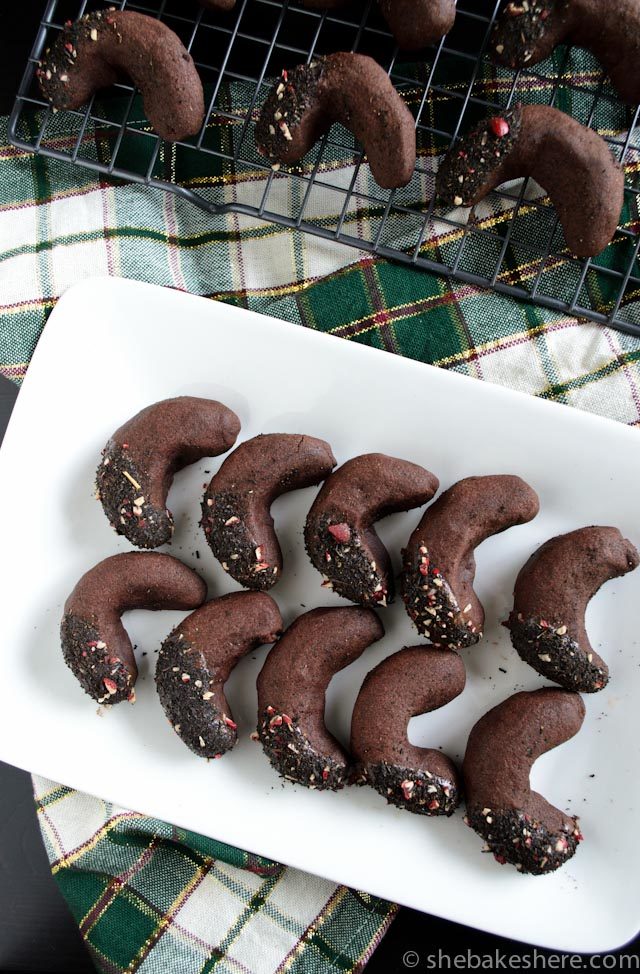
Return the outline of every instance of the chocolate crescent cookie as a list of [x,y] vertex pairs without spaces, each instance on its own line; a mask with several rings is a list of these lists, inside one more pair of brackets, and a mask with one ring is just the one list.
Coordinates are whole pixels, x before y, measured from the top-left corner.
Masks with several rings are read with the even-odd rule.
[[416,464],[381,454],[367,454],[349,460],[327,478],[308,515],[305,526],[305,541],[308,554],[315,568],[328,579],[328,584],[340,595],[356,603],[385,605],[394,599],[391,559],[373,527],[374,522],[395,512],[408,510],[425,504],[437,490],[439,482],[433,474]]
[[434,645],[457,649],[477,643],[481,637],[484,624],[484,610],[473,588],[475,573],[474,549],[489,537],[516,525],[531,521],[540,510],[537,494],[519,477],[507,475],[490,476],[466,478],[453,485],[428,509],[410,538],[404,553],[403,571],[401,577],[402,595],[408,613],[419,632],[429,639]]
[[205,112],[202,84],[192,58],[176,34],[158,19],[137,12],[109,9],[86,14],[74,23],[67,23],[41,61],[37,74],[44,97],[57,109],[77,109],[89,101],[96,92],[117,82],[124,72],[141,92],[146,114],[154,129],[164,140],[175,141],[196,134],[202,126]]
[[[378,0],[379,7],[400,47],[407,50],[416,50],[439,41],[452,28],[457,10],[455,0]],[[330,10],[343,6],[350,0],[301,0],[303,6],[313,9]],[[237,0],[198,0],[203,6],[220,11],[232,10]]]
[[466,823],[482,836],[499,863],[512,863],[520,872],[538,875],[556,870],[573,856],[582,837],[576,817],[568,816],[530,788],[529,778],[532,765],[541,755],[572,738],[582,726],[585,713],[584,703],[579,695],[554,688],[544,688],[536,691],[516,693],[490,711],[476,723],[470,734],[463,765],[463,772],[467,810]]
[[236,414],[219,402],[186,396],[159,402],[145,408],[117,429],[104,448],[96,477],[97,495],[113,528],[137,547],[153,548],[170,541],[174,530],[174,519],[166,506],[167,495],[175,473],[180,469],[204,457],[220,455],[232,447],[240,430],[240,423]]
[[175,558],[165,554],[136,552],[115,555],[100,562],[82,576],[65,602],[61,628],[61,642],[65,661],[87,693],[100,703],[115,704],[127,698],[132,703],[135,699],[134,686],[138,672],[131,642],[120,618],[124,612],[134,609],[194,609],[205,600],[207,588],[205,582],[193,571]]
[[591,645],[585,627],[585,612],[589,601],[606,581],[623,575],[638,567],[640,557],[636,549],[616,528],[591,526],[550,539],[535,552],[519,572],[515,585],[514,606],[507,623],[513,644],[520,657],[542,675],[568,689],[587,693],[596,692],[607,685],[609,678],[608,667]]
[[528,2],[506,2],[493,30],[489,48],[495,60],[514,69],[533,66],[550,56],[555,47],[564,43],[571,44],[590,50],[602,64],[619,94],[624,100],[633,104],[640,102],[640,75],[637,68],[640,58],[640,5],[637,0],[609,0],[604,6],[601,0],[528,0]]
[[322,440],[298,434],[265,434],[244,442],[226,459],[206,490],[202,504],[202,524],[209,546],[226,571],[238,582],[248,588],[264,590],[274,586],[282,571],[282,555],[270,512],[271,502],[284,493],[317,484],[328,476],[336,462],[329,444]]
[[541,105],[525,105],[511,109],[502,116],[484,120],[450,149],[444,157],[436,176],[436,195],[445,206],[475,206],[493,189],[510,180],[522,177],[532,177],[544,188],[556,209],[568,247],[577,257],[588,257],[600,253],[614,236],[622,208],[624,195],[624,172],[613,156],[606,143],[598,134],[553,107]]
[[359,782],[369,784],[391,803],[408,811],[431,816],[453,814],[461,799],[461,778],[453,762],[439,750],[416,747],[410,743],[407,734],[409,720],[416,715],[431,712],[447,704],[464,690],[466,677],[464,664],[456,653],[421,647],[408,647],[381,661],[365,678],[354,707],[351,729],[351,752],[358,765]]
[[339,122],[352,132],[365,148],[373,177],[381,187],[390,189],[406,185],[412,178],[416,160],[415,121],[409,109],[383,69],[370,57],[353,53],[342,52],[317,58],[308,63],[283,72],[280,80],[274,85],[261,110],[255,131],[257,150],[278,165],[298,162],[335,122]]
[[158,658],[155,679],[162,706],[174,730],[194,753],[207,758],[217,758],[233,747],[237,740],[236,724],[224,693],[224,687],[232,670],[243,657],[260,645],[274,642],[282,628],[282,619],[277,605],[268,594],[253,592],[241,592],[226,595],[206,603],[182,621],[163,642]]
[[286,779],[313,789],[338,791],[348,782],[351,766],[350,757],[327,729],[324,720],[326,690],[333,676],[360,656],[367,647],[384,636],[384,628],[373,610],[359,607],[314,609],[297,618],[270,652],[258,679],[258,734],[265,753],[273,767]]

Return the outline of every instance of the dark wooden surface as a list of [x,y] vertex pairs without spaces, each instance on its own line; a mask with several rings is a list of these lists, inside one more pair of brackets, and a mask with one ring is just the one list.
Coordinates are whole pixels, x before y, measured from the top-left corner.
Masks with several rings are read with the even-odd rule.
[[[94,970],[85,951],[74,923],[50,874],[33,807],[30,779],[27,774],[0,763],[0,973],[31,972],[35,974],[84,974]],[[410,969],[402,961],[406,951],[414,951],[422,958],[414,970],[427,971],[427,955],[441,950],[450,956],[470,950],[478,954],[493,953],[497,950],[532,960],[532,948],[487,935],[403,908],[367,968],[367,974],[400,974]],[[0,3],[0,115],[9,111],[44,0],[24,0],[19,4]],[[4,432],[17,391],[10,383],[0,379],[0,433]],[[626,948],[625,953],[637,954],[640,944],[640,937]],[[425,877],[425,881],[433,882],[435,877]]]

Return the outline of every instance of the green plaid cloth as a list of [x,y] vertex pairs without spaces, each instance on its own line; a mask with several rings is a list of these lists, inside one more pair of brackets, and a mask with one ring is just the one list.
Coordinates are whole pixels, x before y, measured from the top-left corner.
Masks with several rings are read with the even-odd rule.
[[360,893],[154,819],[118,807],[34,775],[34,790],[40,826],[55,878],[68,903],[98,969],[109,974],[134,971],[146,974],[270,974],[277,971],[292,974],[342,974],[361,971],[393,918],[396,908],[382,899]]
[[[640,424],[640,340],[411,269],[245,217],[208,215],[181,199],[133,184],[100,182],[91,173],[23,153],[7,144],[5,122],[0,127],[0,370],[20,383],[49,312],[64,289],[90,275],[120,275],[211,296],[335,335],[605,415],[629,424]],[[110,974],[138,971],[150,974],[271,974],[276,971],[333,974],[361,970],[395,913],[394,906],[38,778],[33,778],[38,815],[52,869],[99,969]],[[221,162],[216,170],[192,153],[169,147],[159,155],[156,174],[194,187],[211,201],[259,203],[265,186],[262,174]],[[506,253],[506,280],[525,283],[537,272],[530,255],[551,211],[525,205]],[[345,215],[343,230],[362,240],[374,239],[384,207],[371,204],[378,191],[363,166],[355,186],[354,209]],[[319,188],[308,202],[310,217],[326,228],[338,224],[343,197]],[[411,194],[427,193],[441,145],[420,145],[422,172],[399,199],[411,203]],[[448,260],[460,236],[434,220],[422,251]],[[280,175],[274,179],[271,206],[289,214],[300,206],[300,184]],[[87,127],[81,155],[108,161],[113,144],[109,130]],[[43,144],[68,149],[75,139],[74,123],[62,113],[52,117]],[[333,181],[348,187],[354,171],[349,147],[325,157]],[[625,111],[605,101],[595,125],[604,133],[624,133]],[[566,68],[588,93],[598,82],[598,71],[586,54]],[[572,293],[576,265],[560,261],[547,268],[558,294]],[[507,98],[511,82],[508,73],[489,72],[478,83],[500,104]],[[613,298],[595,272],[584,283],[584,300],[605,309]],[[489,201],[477,210],[479,225],[498,228],[506,221],[505,202]],[[384,244],[406,247],[415,228],[399,218],[390,220]],[[566,90],[556,104],[585,121],[589,95]],[[477,236],[465,254],[466,268],[480,271],[490,257]],[[542,78],[527,81],[520,99],[548,101],[551,83]],[[246,114],[248,93],[240,87],[222,95],[240,119]],[[238,134],[230,124],[213,129],[209,137],[227,152]],[[606,266],[625,265],[625,241],[607,249]],[[449,108],[435,97],[428,107],[431,125]],[[629,320],[640,320],[640,306],[630,294],[624,305]],[[628,202],[622,219],[630,228],[638,224],[637,208]],[[633,147],[627,164],[630,180],[638,169],[638,154]],[[24,136],[37,131],[38,119],[24,120]]]

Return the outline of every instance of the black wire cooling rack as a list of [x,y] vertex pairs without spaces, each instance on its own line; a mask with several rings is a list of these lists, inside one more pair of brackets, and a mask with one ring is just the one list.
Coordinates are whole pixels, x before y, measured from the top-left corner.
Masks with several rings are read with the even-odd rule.
[[[176,193],[213,214],[236,212],[302,231],[572,315],[600,322],[640,337],[640,180],[640,132],[635,133],[640,109],[622,105],[594,60],[584,53],[560,48],[549,62],[527,71],[515,72],[493,66],[485,52],[500,0],[459,0],[454,30],[436,46],[411,55],[397,49],[373,0],[358,0],[332,11],[309,10],[287,0],[238,0],[234,10],[224,14],[205,11],[193,0],[49,0],[10,119],[9,138],[17,147],[117,178],[134,181]],[[567,251],[555,212],[541,191],[531,180],[507,185],[473,210],[442,210],[433,204],[434,177],[439,156],[479,118],[504,109],[521,100],[551,103],[601,132],[627,171],[625,206],[617,236],[602,255],[579,261]],[[402,92],[415,114],[419,155],[414,178],[407,188],[390,192],[376,186],[350,133],[336,125],[299,166],[274,171],[256,151],[253,131],[257,114],[275,76],[287,67],[336,50],[355,50],[376,57]],[[40,57],[66,21],[109,5],[161,17],[181,38],[194,57],[204,83],[208,107],[205,125],[197,137],[174,145],[164,144],[145,123],[137,93],[124,82],[76,112],[53,112],[41,98],[34,74]]]

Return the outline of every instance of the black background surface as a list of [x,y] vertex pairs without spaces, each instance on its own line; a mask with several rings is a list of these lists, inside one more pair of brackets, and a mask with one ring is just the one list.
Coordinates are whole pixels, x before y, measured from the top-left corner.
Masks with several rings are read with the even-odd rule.
[[[0,763],[0,972],[28,972],[52,974],[83,974],[94,970],[72,919],[50,874],[33,807],[30,778],[27,774]],[[442,952],[450,957],[470,951],[482,955],[501,951],[506,957],[521,958],[520,964],[535,963],[533,948],[495,937],[403,908],[367,967],[367,974],[400,974],[411,969],[420,972],[428,970],[427,955]],[[0,114],[8,114],[45,0],[25,0],[16,4],[5,1],[0,4]],[[0,431],[4,432],[16,394],[15,388],[5,380],[0,380]],[[402,963],[406,951],[414,951],[422,959],[411,968]],[[623,950],[625,954],[639,955],[640,937]],[[425,876],[425,882],[438,883],[438,876]],[[611,907],[602,899],[603,915]],[[447,960],[442,960],[441,968],[448,969]],[[536,918],[531,917],[533,932]],[[541,959],[535,966],[541,970]],[[5,553],[5,569],[9,567]]]

